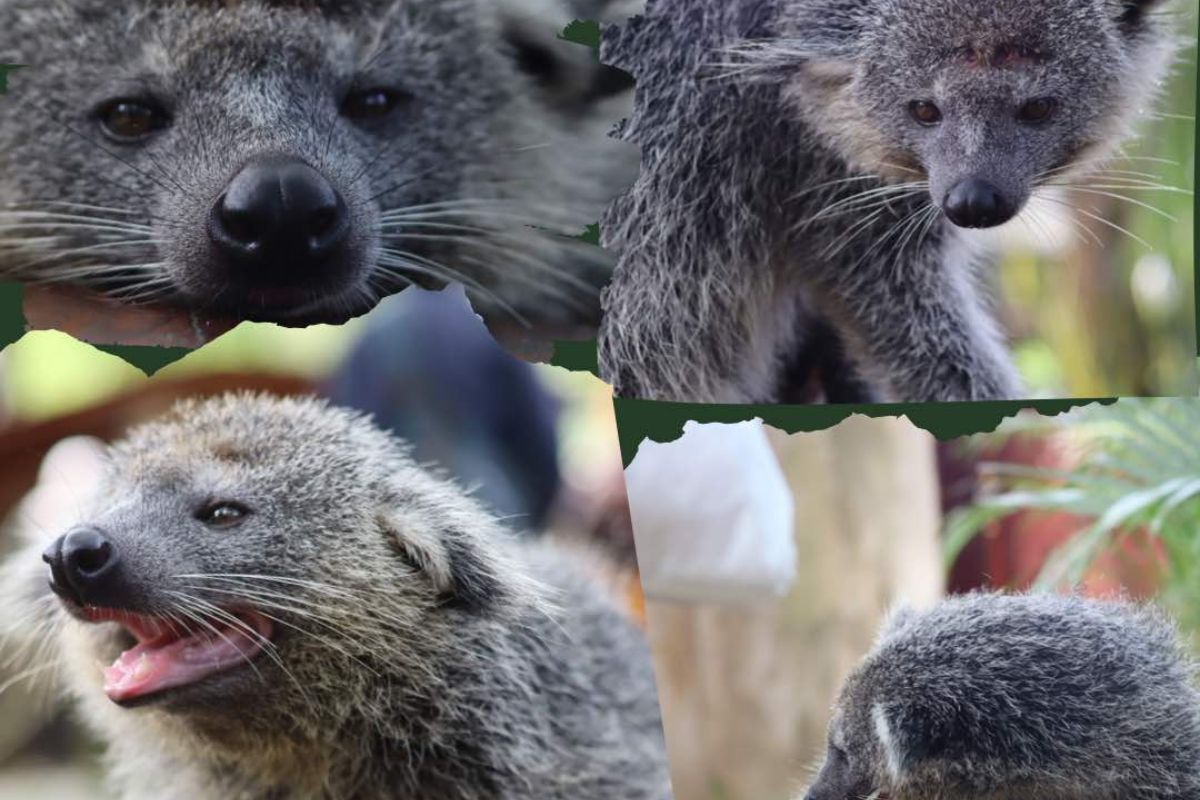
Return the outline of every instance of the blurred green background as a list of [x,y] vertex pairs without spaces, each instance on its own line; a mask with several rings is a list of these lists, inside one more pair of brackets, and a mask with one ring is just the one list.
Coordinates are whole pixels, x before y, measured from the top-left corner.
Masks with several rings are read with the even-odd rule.
[[1031,569],[1000,569],[1007,574],[1000,585],[1045,590],[1121,591],[1156,600],[1176,619],[1200,653],[1200,401],[1169,398],[1128,398],[1111,405],[1092,405],[1052,419],[1025,413],[1004,423],[993,433],[969,437],[946,446],[960,450],[956,461],[969,463],[975,471],[974,497],[947,515],[944,532],[946,562],[952,566],[972,544],[1013,552],[1034,549],[1039,557],[1025,560]]
[[[997,278],[1004,303],[1000,311],[1013,340],[1016,361],[1033,397],[1062,397],[1195,395],[1200,385],[1197,375],[1194,229],[1196,64],[1197,7],[1191,3],[1177,14],[1189,43],[1158,107],[1160,114],[1125,151],[1130,158],[1117,161],[1110,168],[1144,175],[1092,180],[1137,202],[1124,202],[1097,194],[1078,194],[1072,199],[1079,207],[1100,214],[1144,241],[1151,247],[1083,215],[1077,217],[1096,237],[1060,226],[1067,247],[1051,252],[1036,245],[1049,237],[1029,230],[1028,240],[1009,244]],[[1169,191],[1131,188],[1146,180],[1174,188]]]

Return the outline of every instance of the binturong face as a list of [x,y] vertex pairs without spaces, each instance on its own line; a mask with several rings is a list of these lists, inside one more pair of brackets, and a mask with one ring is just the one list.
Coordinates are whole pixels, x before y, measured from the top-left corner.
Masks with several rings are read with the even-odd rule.
[[803,796],[803,800],[890,800],[890,795],[880,783],[869,759],[871,754],[862,748],[870,744],[865,742],[852,742],[847,730],[846,712],[840,708],[835,714],[829,728],[826,753],[818,773]]
[[452,486],[432,477],[409,460],[402,444],[361,417],[314,401],[235,395],[179,405],[168,417],[140,428],[111,449],[100,498],[82,523],[44,543],[23,562],[25,586],[41,586],[35,597],[14,600],[14,605],[30,607],[68,666],[68,681],[87,709],[119,724],[145,724],[144,710],[220,741],[240,735],[226,723],[251,719],[268,730],[336,730],[339,716],[355,713],[344,700],[352,683],[380,675],[379,653],[389,653],[387,669],[425,674],[440,656],[438,626],[466,627],[471,619],[493,617],[519,607],[517,578],[501,584],[495,577],[493,522]]
[[1110,107],[1125,68],[1117,26],[1099,13],[1076,13],[1072,6],[1095,6],[1090,2],[1018,2],[978,3],[922,0],[892,4],[867,37],[868,61],[855,87],[863,103],[872,110],[878,125],[926,174],[931,198],[953,224],[967,228],[990,228],[1010,221],[1028,201],[1036,184],[1067,166],[1107,136],[1103,121],[1115,111]]
[[424,0],[199,2],[195,0],[64,0],[3,0],[0,4],[0,63],[21,63],[0,103],[0,274],[8,279],[82,286],[129,303],[157,302],[216,316],[303,324],[341,321],[410,284],[463,283],[481,308],[519,317],[591,315],[606,264],[599,253],[572,238],[598,217],[609,195],[625,185],[583,185],[569,167],[593,146],[615,182],[636,172],[636,154],[603,135],[620,115],[599,106],[627,88],[580,46],[558,41],[558,18],[532,18],[524,8],[543,1]]
[[1133,123],[1149,111],[1175,47],[1152,0],[995,0],[986,3],[961,0],[879,0],[867,3],[845,0],[833,17],[844,22],[835,36],[833,22],[816,22],[815,32],[804,33],[806,17],[800,16],[795,51],[805,59],[792,94],[812,124],[826,133],[853,166],[928,192],[931,201],[951,223],[962,228],[991,228],[1013,220],[1040,188],[1069,184],[1083,173],[1099,170],[1131,131]]

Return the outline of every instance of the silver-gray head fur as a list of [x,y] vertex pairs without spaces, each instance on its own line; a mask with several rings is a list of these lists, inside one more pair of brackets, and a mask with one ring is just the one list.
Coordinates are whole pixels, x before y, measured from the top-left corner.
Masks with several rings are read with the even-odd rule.
[[1192,800],[1200,796],[1200,697],[1196,660],[1182,649],[1175,627],[1155,609],[1122,602],[1089,601],[1074,596],[973,594],[948,600],[928,612],[901,612],[888,621],[871,652],[844,685],[830,722],[827,755],[805,800],[860,800],[867,797],[895,800]]
[[[61,658],[63,678],[86,720],[106,744],[105,763],[117,795],[128,800],[219,798],[234,800],[393,800],[410,797],[425,800],[666,800],[670,794],[654,676],[645,639],[569,552],[548,543],[518,543],[458,488],[412,463],[403,444],[356,414],[313,400],[231,395],[180,404],[162,420],[140,427],[111,449],[105,484],[86,523],[105,532],[121,555],[123,609],[219,626],[230,624],[229,609],[252,609],[276,621],[270,647],[245,666],[120,707],[105,696],[99,672],[132,643],[119,625],[83,623],[49,592],[40,541],[7,564],[2,584],[8,621],[19,620],[48,663]],[[237,504],[247,512],[235,527],[214,527],[200,519],[214,501]]]
[[978,237],[963,228],[994,226],[1017,216],[1032,195],[1095,173],[1134,189],[1143,179],[1103,171],[1138,122],[1148,116],[1178,44],[1162,2],[1141,0],[650,0],[645,15],[607,33],[603,59],[632,73],[637,81],[635,111],[621,132],[643,151],[643,170],[632,190],[612,204],[603,227],[604,243],[620,252],[618,267],[606,294],[600,341],[601,374],[623,395],[687,401],[774,401],[786,390],[786,370],[820,323],[835,328],[851,365],[871,387],[855,400],[976,400],[1020,397],[1022,391],[976,275],[984,263]]
[[[0,62],[29,65],[12,76],[0,112],[0,274],[9,279],[83,284],[129,302],[163,301],[214,314],[299,323],[338,321],[369,309],[379,297],[408,285],[461,281],[484,312],[496,318],[595,323],[599,290],[612,270],[608,255],[574,238],[598,219],[605,203],[632,181],[637,165],[636,150],[606,135],[625,112],[629,91],[613,71],[596,63],[587,48],[557,38],[575,14],[560,0],[367,0],[229,0],[60,0],[0,0]],[[310,275],[277,263],[257,272],[227,257],[212,234],[213,213],[237,174],[261,160],[294,159],[321,174],[344,201],[349,232],[338,254]]]

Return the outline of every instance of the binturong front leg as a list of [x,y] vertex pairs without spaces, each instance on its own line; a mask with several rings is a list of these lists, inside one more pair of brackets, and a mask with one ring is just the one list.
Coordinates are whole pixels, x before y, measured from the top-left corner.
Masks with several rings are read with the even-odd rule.
[[898,402],[944,402],[1018,399],[1022,394],[1022,386],[975,274],[975,256],[949,232],[942,237],[924,240],[919,246],[862,253],[853,267],[829,270],[822,282],[822,291],[834,313],[834,319],[868,375],[890,389],[891,399]]
[[781,361],[799,330],[793,318],[800,305],[796,291],[777,291],[773,280],[761,264],[721,258],[716,250],[682,250],[680,262],[650,256],[644,250],[631,258],[622,258],[604,300],[605,307],[599,337],[599,374],[621,397],[694,403],[744,403],[773,402]]

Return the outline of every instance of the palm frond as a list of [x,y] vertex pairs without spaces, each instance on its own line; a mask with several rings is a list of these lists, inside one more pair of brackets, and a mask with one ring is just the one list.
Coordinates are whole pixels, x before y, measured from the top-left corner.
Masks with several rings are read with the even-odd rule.
[[1161,597],[1184,623],[1200,634],[1200,401],[1157,399],[1152,400],[1123,400],[1109,406],[1091,407],[1059,419],[1029,418],[986,437],[987,444],[1015,435],[1054,436],[1071,449],[1076,466],[1067,470],[992,463],[980,467],[991,489],[970,506],[949,514],[944,531],[944,553],[948,566],[987,525],[1019,510],[1068,512],[1092,522],[1052,554],[1037,577],[1038,588],[1076,586],[1099,555],[1134,531],[1144,531],[1161,542],[1168,561]]

